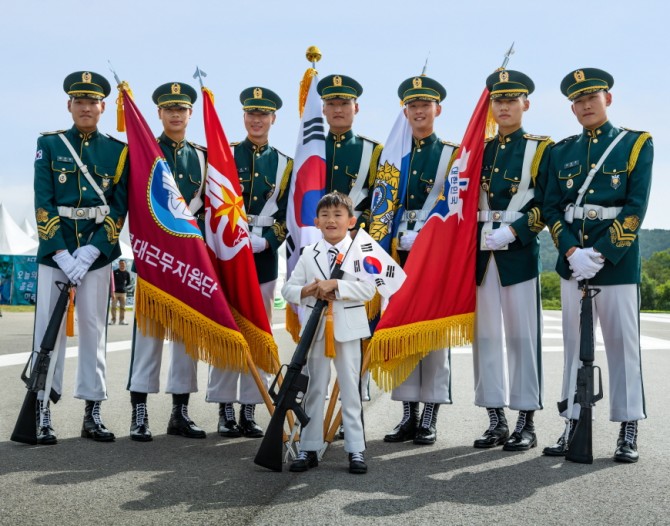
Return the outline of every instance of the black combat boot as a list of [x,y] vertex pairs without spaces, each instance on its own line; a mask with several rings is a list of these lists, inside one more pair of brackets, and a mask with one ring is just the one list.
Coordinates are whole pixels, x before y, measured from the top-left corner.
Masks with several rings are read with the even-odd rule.
[[318,456],[316,451],[300,451],[295,459],[291,464],[289,470],[292,472],[303,472],[309,470],[310,468],[317,467],[319,463]]
[[504,408],[487,408],[490,423],[488,429],[479,438],[474,441],[474,448],[492,448],[504,444],[509,436],[509,430],[504,411]]
[[189,393],[184,394],[173,394],[173,406],[171,415],[167,429],[167,434],[172,435],[178,435],[190,438],[206,438],[206,433],[191,420],[188,414],[188,409]]
[[417,430],[413,443],[420,445],[426,445],[435,443],[436,439],[436,428],[437,416],[440,404],[434,403],[424,403],[424,409],[421,418],[421,423]]
[[385,435],[384,440],[386,442],[402,442],[415,439],[416,431],[419,425],[419,402],[407,402],[403,401],[403,416],[399,424],[395,427],[391,433]]
[[149,422],[147,404],[147,393],[131,392],[131,399],[132,411],[130,429],[130,436],[131,440],[144,442],[152,440],[152,435],[149,426]]
[[101,401],[87,401],[85,403],[85,413],[81,433],[81,437],[91,439],[102,442],[110,442],[115,440],[115,435],[107,429],[102,421],[100,412],[101,406]]
[[50,413],[49,402],[47,402],[43,412],[41,409],[42,402],[38,400],[36,403],[36,415],[37,437],[37,444],[42,445],[52,445],[57,443],[57,437],[53,428],[52,425]]
[[255,410],[255,404],[242,404],[240,410],[239,425],[242,435],[248,438],[260,438],[264,436],[264,433],[262,429],[254,420]]
[[503,450],[508,451],[526,451],[537,446],[537,438],[535,432],[534,424],[533,420],[535,411],[519,411],[517,423],[514,431],[510,437],[503,446]]
[[236,421],[233,403],[219,403],[219,413],[218,432],[220,436],[231,438],[236,438],[241,436],[242,432]]
[[622,422],[616,448],[613,459],[618,462],[633,463],[637,462],[639,458],[637,447],[638,421],[628,421],[626,422]]
[[544,456],[560,456],[565,457],[567,452],[569,443],[572,439],[576,425],[578,421],[575,419],[571,419],[566,422],[567,439],[565,432],[559,437],[554,445],[545,447],[542,452]]

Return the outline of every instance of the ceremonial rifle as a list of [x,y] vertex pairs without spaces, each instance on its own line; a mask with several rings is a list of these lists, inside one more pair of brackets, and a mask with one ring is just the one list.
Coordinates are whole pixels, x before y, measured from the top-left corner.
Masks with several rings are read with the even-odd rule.
[[[595,357],[595,344],[593,318],[593,299],[601,290],[597,288],[589,287],[588,280],[582,280],[579,285],[582,292],[580,319],[580,358],[582,365],[577,372],[576,392],[574,398],[574,403],[580,405],[580,415],[568,443],[566,460],[579,463],[593,464],[592,446],[592,409],[597,401],[603,399],[601,368],[593,365]],[[598,373],[598,393],[595,392],[595,373],[596,369]],[[558,404],[561,411],[567,409],[567,400]]]
[[[57,282],[60,292],[54,309],[41,342],[39,353],[32,353],[20,377],[28,388],[13,432],[11,436],[12,441],[35,445],[37,440],[36,410],[38,393],[46,387],[49,368],[51,358],[50,354],[54,350],[69,300],[69,294],[72,284]],[[60,396],[51,388],[49,398],[56,404]],[[26,374],[32,362],[30,377]]]
[[[303,397],[307,390],[309,377],[301,372],[307,361],[308,354],[313,342],[324,309],[329,303],[325,300],[317,300],[310,315],[289,365],[283,365],[269,388],[269,394],[275,404],[275,409],[253,463],[275,471],[282,472],[282,462],[284,421],[288,410],[292,410],[304,428],[311,420],[302,407]],[[341,267],[345,254],[339,253],[329,279],[340,279],[343,274]],[[276,388],[283,369],[287,369],[282,382],[277,393]]]

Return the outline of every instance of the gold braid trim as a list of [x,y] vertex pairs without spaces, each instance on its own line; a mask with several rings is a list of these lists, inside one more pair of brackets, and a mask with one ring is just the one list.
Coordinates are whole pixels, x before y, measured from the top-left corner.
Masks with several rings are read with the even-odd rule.
[[609,227],[610,236],[610,240],[611,244],[618,248],[627,247],[631,246],[635,240],[637,236],[636,234],[624,232],[624,228],[618,220],[614,220],[613,224]]
[[535,153],[535,155],[531,164],[531,175],[533,183],[534,184],[539,171],[539,167],[541,163],[543,155],[546,150],[553,142],[550,138],[539,143]]
[[424,321],[386,329],[377,330],[370,341],[369,346],[371,374],[377,383],[383,390],[390,391],[406,380],[415,368],[418,362],[434,350],[454,346],[465,345],[471,343],[474,335],[474,313],[467,313],[440,319]]
[[107,233],[107,239],[112,245],[117,243],[119,236],[120,232],[112,218],[110,216],[106,216],[104,222],[104,228]]
[[383,145],[379,144],[374,147],[370,162],[369,171],[368,186],[373,188],[376,180],[379,161],[383,149]]
[[231,311],[241,333],[249,346],[251,358],[255,366],[269,373],[276,373],[274,364],[279,363],[278,348],[272,334],[266,332],[262,330],[240,314],[237,310],[231,307]]
[[47,240],[53,238],[55,234],[60,227],[60,216],[56,216],[51,219],[43,226],[37,225],[37,229],[39,238],[43,240]]
[[556,248],[558,248],[559,244],[559,242],[558,238],[562,231],[562,225],[560,221],[557,221],[551,228],[550,230],[552,239]]
[[281,198],[289,185],[291,175],[293,168],[293,159],[289,159],[286,167],[284,171],[280,185],[279,195],[278,198]]
[[368,319],[370,321],[374,320],[381,312],[381,297],[379,293],[375,291],[375,294],[371,300],[365,303],[365,306]]
[[115,175],[113,180],[113,184],[117,184],[121,177],[124,169],[127,157],[128,151],[128,146],[126,145],[121,152],[118,163],[116,168]]
[[539,233],[544,229],[545,225],[542,221],[541,216],[541,212],[539,207],[532,207],[527,213],[528,223],[527,221],[528,226],[533,233]]
[[171,340],[184,342],[186,352],[195,359],[204,361],[215,367],[235,371],[248,372],[246,356],[249,351],[248,345],[241,333],[236,330],[223,326],[209,319],[191,307],[139,277],[138,276],[135,294],[135,308],[137,325],[142,334]]
[[289,304],[286,309],[286,318],[285,323],[286,329],[289,333],[295,343],[298,343],[300,339],[300,333],[301,327],[297,313],[294,310],[294,306]]
[[629,159],[629,174],[633,171],[635,167],[640,153],[642,148],[647,140],[652,138],[650,133],[644,131],[638,138],[634,144]]

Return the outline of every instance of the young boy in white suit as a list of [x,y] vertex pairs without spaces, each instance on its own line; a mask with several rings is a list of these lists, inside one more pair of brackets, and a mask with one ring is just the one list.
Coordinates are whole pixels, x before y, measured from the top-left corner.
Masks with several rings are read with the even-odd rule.
[[[315,224],[323,234],[323,239],[313,245],[305,247],[289,279],[282,288],[282,294],[288,302],[306,307],[306,317],[319,299],[332,302],[335,351],[334,362],[341,391],[342,419],[346,430],[344,449],[349,455],[349,473],[366,474],[367,468],[364,458],[365,443],[360,392],[360,376],[361,364],[360,339],[370,337],[370,332],[364,302],[373,298],[375,289],[373,284],[361,281],[345,273],[341,279],[329,279],[334,260],[338,253],[346,254],[352,242],[348,232],[356,223],[352,201],[347,195],[334,192],[324,196],[317,205]],[[290,467],[290,471],[300,472],[319,465],[317,453],[324,445],[323,426],[324,407],[330,376],[330,359],[325,354],[325,321],[321,320],[307,362],[309,384],[304,400],[305,410],[311,422],[301,430],[301,451]]]

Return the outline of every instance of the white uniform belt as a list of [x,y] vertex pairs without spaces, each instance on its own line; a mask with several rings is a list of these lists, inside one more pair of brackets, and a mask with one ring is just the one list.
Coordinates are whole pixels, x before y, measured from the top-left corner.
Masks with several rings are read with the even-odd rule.
[[606,207],[595,205],[575,206],[574,204],[570,204],[566,208],[564,216],[566,222],[571,223],[575,220],[589,219],[590,220],[608,220],[615,219],[622,210],[622,207]]
[[426,210],[404,210],[402,216],[402,221],[414,222],[419,221],[424,221],[428,219],[430,211]]
[[272,216],[252,215],[247,216],[249,226],[271,227],[274,224],[275,220]]
[[478,222],[491,222],[512,223],[525,215],[521,212],[504,210],[505,211],[497,210],[480,210],[478,213]]
[[75,220],[88,220],[95,219],[96,223],[103,223],[105,216],[109,215],[110,211],[110,207],[106,205],[101,206],[93,207],[83,207],[79,208],[75,207],[58,206],[57,208],[59,216]]

